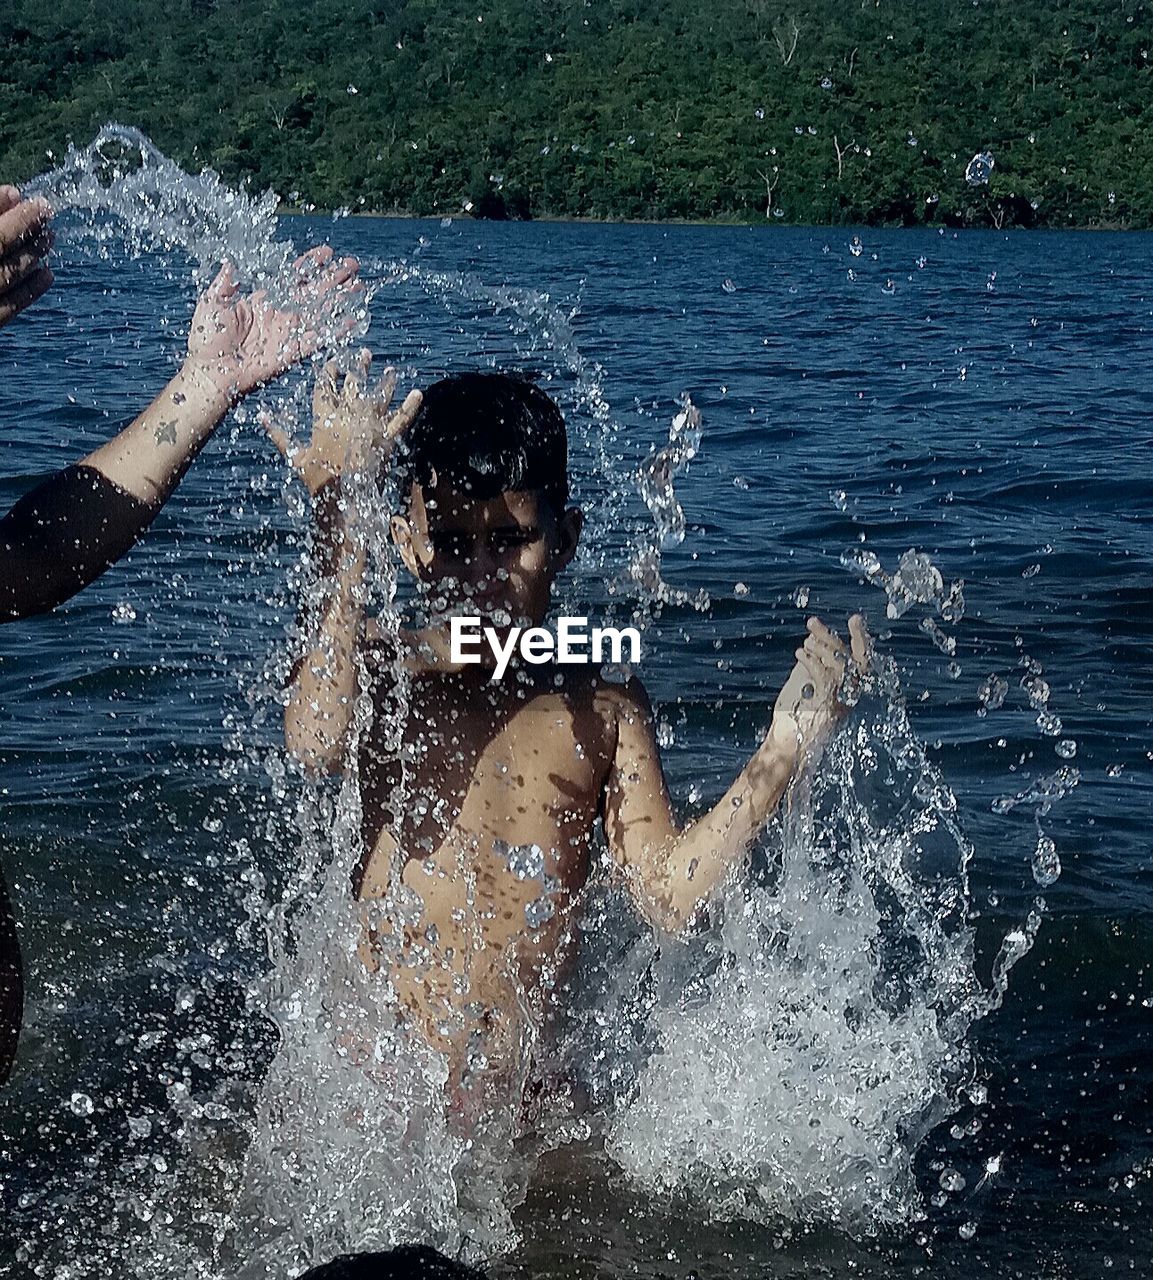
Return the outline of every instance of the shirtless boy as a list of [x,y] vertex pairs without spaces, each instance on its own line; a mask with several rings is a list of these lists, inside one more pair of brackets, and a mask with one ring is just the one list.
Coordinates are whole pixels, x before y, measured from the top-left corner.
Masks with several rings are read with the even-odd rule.
[[[364,900],[395,893],[394,868],[417,911],[400,925],[375,930],[361,950],[368,964],[387,973],[405,1014],[449,1060],[451,1083],[480,1061],[515,1072],[532,1021],[547,1020],[549,993],[569,957],[573,904],[590,875],[599,818],[608,852],[645,917],[660,929],[682,931],[727,870],[763,829],[803,757],[845,711],[838,697],[848,662],[865,667],[869,641],[861,618],[850,618],[852,653],[815,617],[776,703],[770,729],[744,769],[712,810],[684,828],[673,817],[648,698],[639,679],[613,683],[594,666],[513,664],[498,682],[491,667],[452,662],[448,618],[477,615],[503,637],[513,625],[542,625],[556,576],[574,557],[582,514],[568,503],[567,446],[562,414],[542,390],[519,378],[491,373],[458,374],[410,395],[390,417],[391,377],[368,395],[366,352],[359,372],[339,386],[331,366],[317,383],[312,441],[296,450],[279,431],[273,437],[313,496],[316,544],[325,593],[311,648],[294,671],[285,721],[288,747],[311,771],[335,772],[347,764],[360,664],[369,676],[375,715],[357,745],[365,849],[354,891]],[[376,480],[391,466],[399,481],[399,509],[390,519],[392,538],[423,599],[426,626],[391,639],[364,613],[365,523],[350,475]],[[401,762],[387,740],[399,706],[403,711]]]

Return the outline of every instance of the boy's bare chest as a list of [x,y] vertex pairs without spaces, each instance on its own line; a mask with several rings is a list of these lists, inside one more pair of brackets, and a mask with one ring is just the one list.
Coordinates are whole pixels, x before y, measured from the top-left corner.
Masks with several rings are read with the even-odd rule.
[[401,725],[381,706],[361,745],[360,776],[367,861],[361,896],[383,894],[398,862],[406,868],[405,880],[420,870],[426,899],[434,880],[453,897],[463,890],[461,870],[467,866],[473,894],[517,899],[533,892],[538,870],[533,847],[541,851],[544,874],[571,892],[585,876],[589,838],[598,815],[611,757],[608,729],[588,701],[546,691],[520,700],[481,692],[463,697],[417,686]]

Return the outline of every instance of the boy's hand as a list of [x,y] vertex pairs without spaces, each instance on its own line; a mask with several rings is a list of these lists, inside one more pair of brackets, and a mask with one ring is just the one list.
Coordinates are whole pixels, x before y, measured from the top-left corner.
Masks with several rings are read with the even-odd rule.
[[310,321],[338,296],[361,290],[355,278],[359,265],[355,258],[334,259],[333,251],[325,245],[310,250],[294,264],[298,274],[292,297],[300,309],[278,310],[271,305],[264,289],[241,298],[231,264],[226,263],[197,304],[190,331],[185,371],[206,385],[208,389],[233,404],[259,386],[276,377],[317,349],[318,336]]
[[42,295],[53,282],[53,274],[42,262],[51,246],[52,238],[48,223],[51,213],[49,204],[42,198],[22,200],[17,187],[0,185],[0,328]]
[[863,676],[871,657],[871,642],[862,617],[854,614],[849,621],[851,653],[847,651],[839,637],[815,617],[808,619],[809,633],[802,647],[796,651],[797,662],[776,700],[769,737],[785,758],[799,761],[846,713],[848,708],[840,696],[847,678]]
[[338,366],[330,361],[317,378],[314,389],[312,438],[307,446],[294,448],[284,432],[269,422],[264,423],[274,443],[314,497],[327,483],[342,476],[365,475],[379,480],[398,439],[413,421],[421,402],[421,392],[414,390],[409,393],[398,411],[389,413],[396,385],[396,372],[389,367],[372,390],[366,390],[372,357],[368,350],[359,352],[356,371],[347,374],[338,388]]

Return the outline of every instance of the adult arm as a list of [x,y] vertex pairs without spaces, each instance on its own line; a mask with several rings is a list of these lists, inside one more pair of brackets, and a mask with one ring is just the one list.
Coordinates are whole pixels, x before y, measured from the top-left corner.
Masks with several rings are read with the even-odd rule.
[[[197,304],[190,332],[187,356],[179,372],[149,406],[116,437],[25,495],[0,523],[0,620],[10,620],[49,610],[89,584],[132,546],[150,523],[217,426],[240,399],[305,356],[316,342],[300,311],[275,310],[261,292],[243,298],[227,265]],[[328,299],[354,288],[355,260],[334,261],[330,248],[313,249],[298,262],[298,300],[325,305]]]

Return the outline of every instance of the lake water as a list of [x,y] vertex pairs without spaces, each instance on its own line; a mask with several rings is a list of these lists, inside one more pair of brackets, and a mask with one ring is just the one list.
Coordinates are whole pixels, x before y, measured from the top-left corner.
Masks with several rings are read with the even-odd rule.
[[[512,1212],[520,1241],[492,1272],[536,1276],[1082,1276],[1153,1273],[1153,764],[1153,524],[1147,370],[1153,366],[1153,238],[1141,235],[951,233],[290,219],[282,227],[300,246],[321,238],[372,263],[404,260],[424,274],[377,294],[368,345],[417,382],[473,363],[535,365],[548,374],[571,422],[576,492],[591,508],[591,541],[563,603],[596,608],[645,513],[635,492],[613,492],[666,437],[681,394],[690,393],[705,421],[701,452],[677,482],[688,532],[663,558],[664,580],[710,605],[667,604],[648,629],[641,672],[666,727],[666,765],[679,809],[694,812],[721,794],[763,731],[809,612],[838,625],[859,608],[898,667],[912,725],[953,794],[971,849],[967,917],[985,984],[1003,938],[1038,914],[1037,942],[1012,972],[1003,1005],[969,1030],[968,1099],[910,1150],[920,1210],[892,1223],[879,1200],[840,1227],[822,1195],[758,1222],[726,1211],[708,1177],[663,1193],[589,1141],[534,1159],[526,1198]],[[21,918],[30,1004],[18,1072],[0,1101],[0,1258],[18,1275],[144,1274],[156,1220],[139,1187],[163,1187],[182,1158],[181,1101],[259,1074],[271,1051],[251,985],[263,962],[236,869],[286,881],[298,857],[287,820],[300,786],[280,771],[269,673],[284,661],[295,604],[286,576],[299,555],[299,516],[286,499],[282,464],[252,424],[225,424],[140,546],[94,587],[53,614],[0,631],[2,860]],[[0,337],[0,496],[7,506],[35,477],[76,459],[142,406],[174,370],[193,294],[183,262],[91,250],[64,237],[53,293]],[[964,589],[965,617],[946,626],[930,608],[886,618],[886,593],[845,566],[844,556],[872,552],[889,575],[913,547]],[[1065,768],[1080,784],[1046,810],[1001,804]],[[1040,822],[1060,858],[1061,877],[1042,889],[1031,868]],[[229,1214],[227,1185],[200,1191],[205,1235]],[[575,344],[560,358],[539,335],[568,318]],[[525,290],[521,315],[475,285]],[[1003,706],[985,709],[993,673],[1009,684]]]

